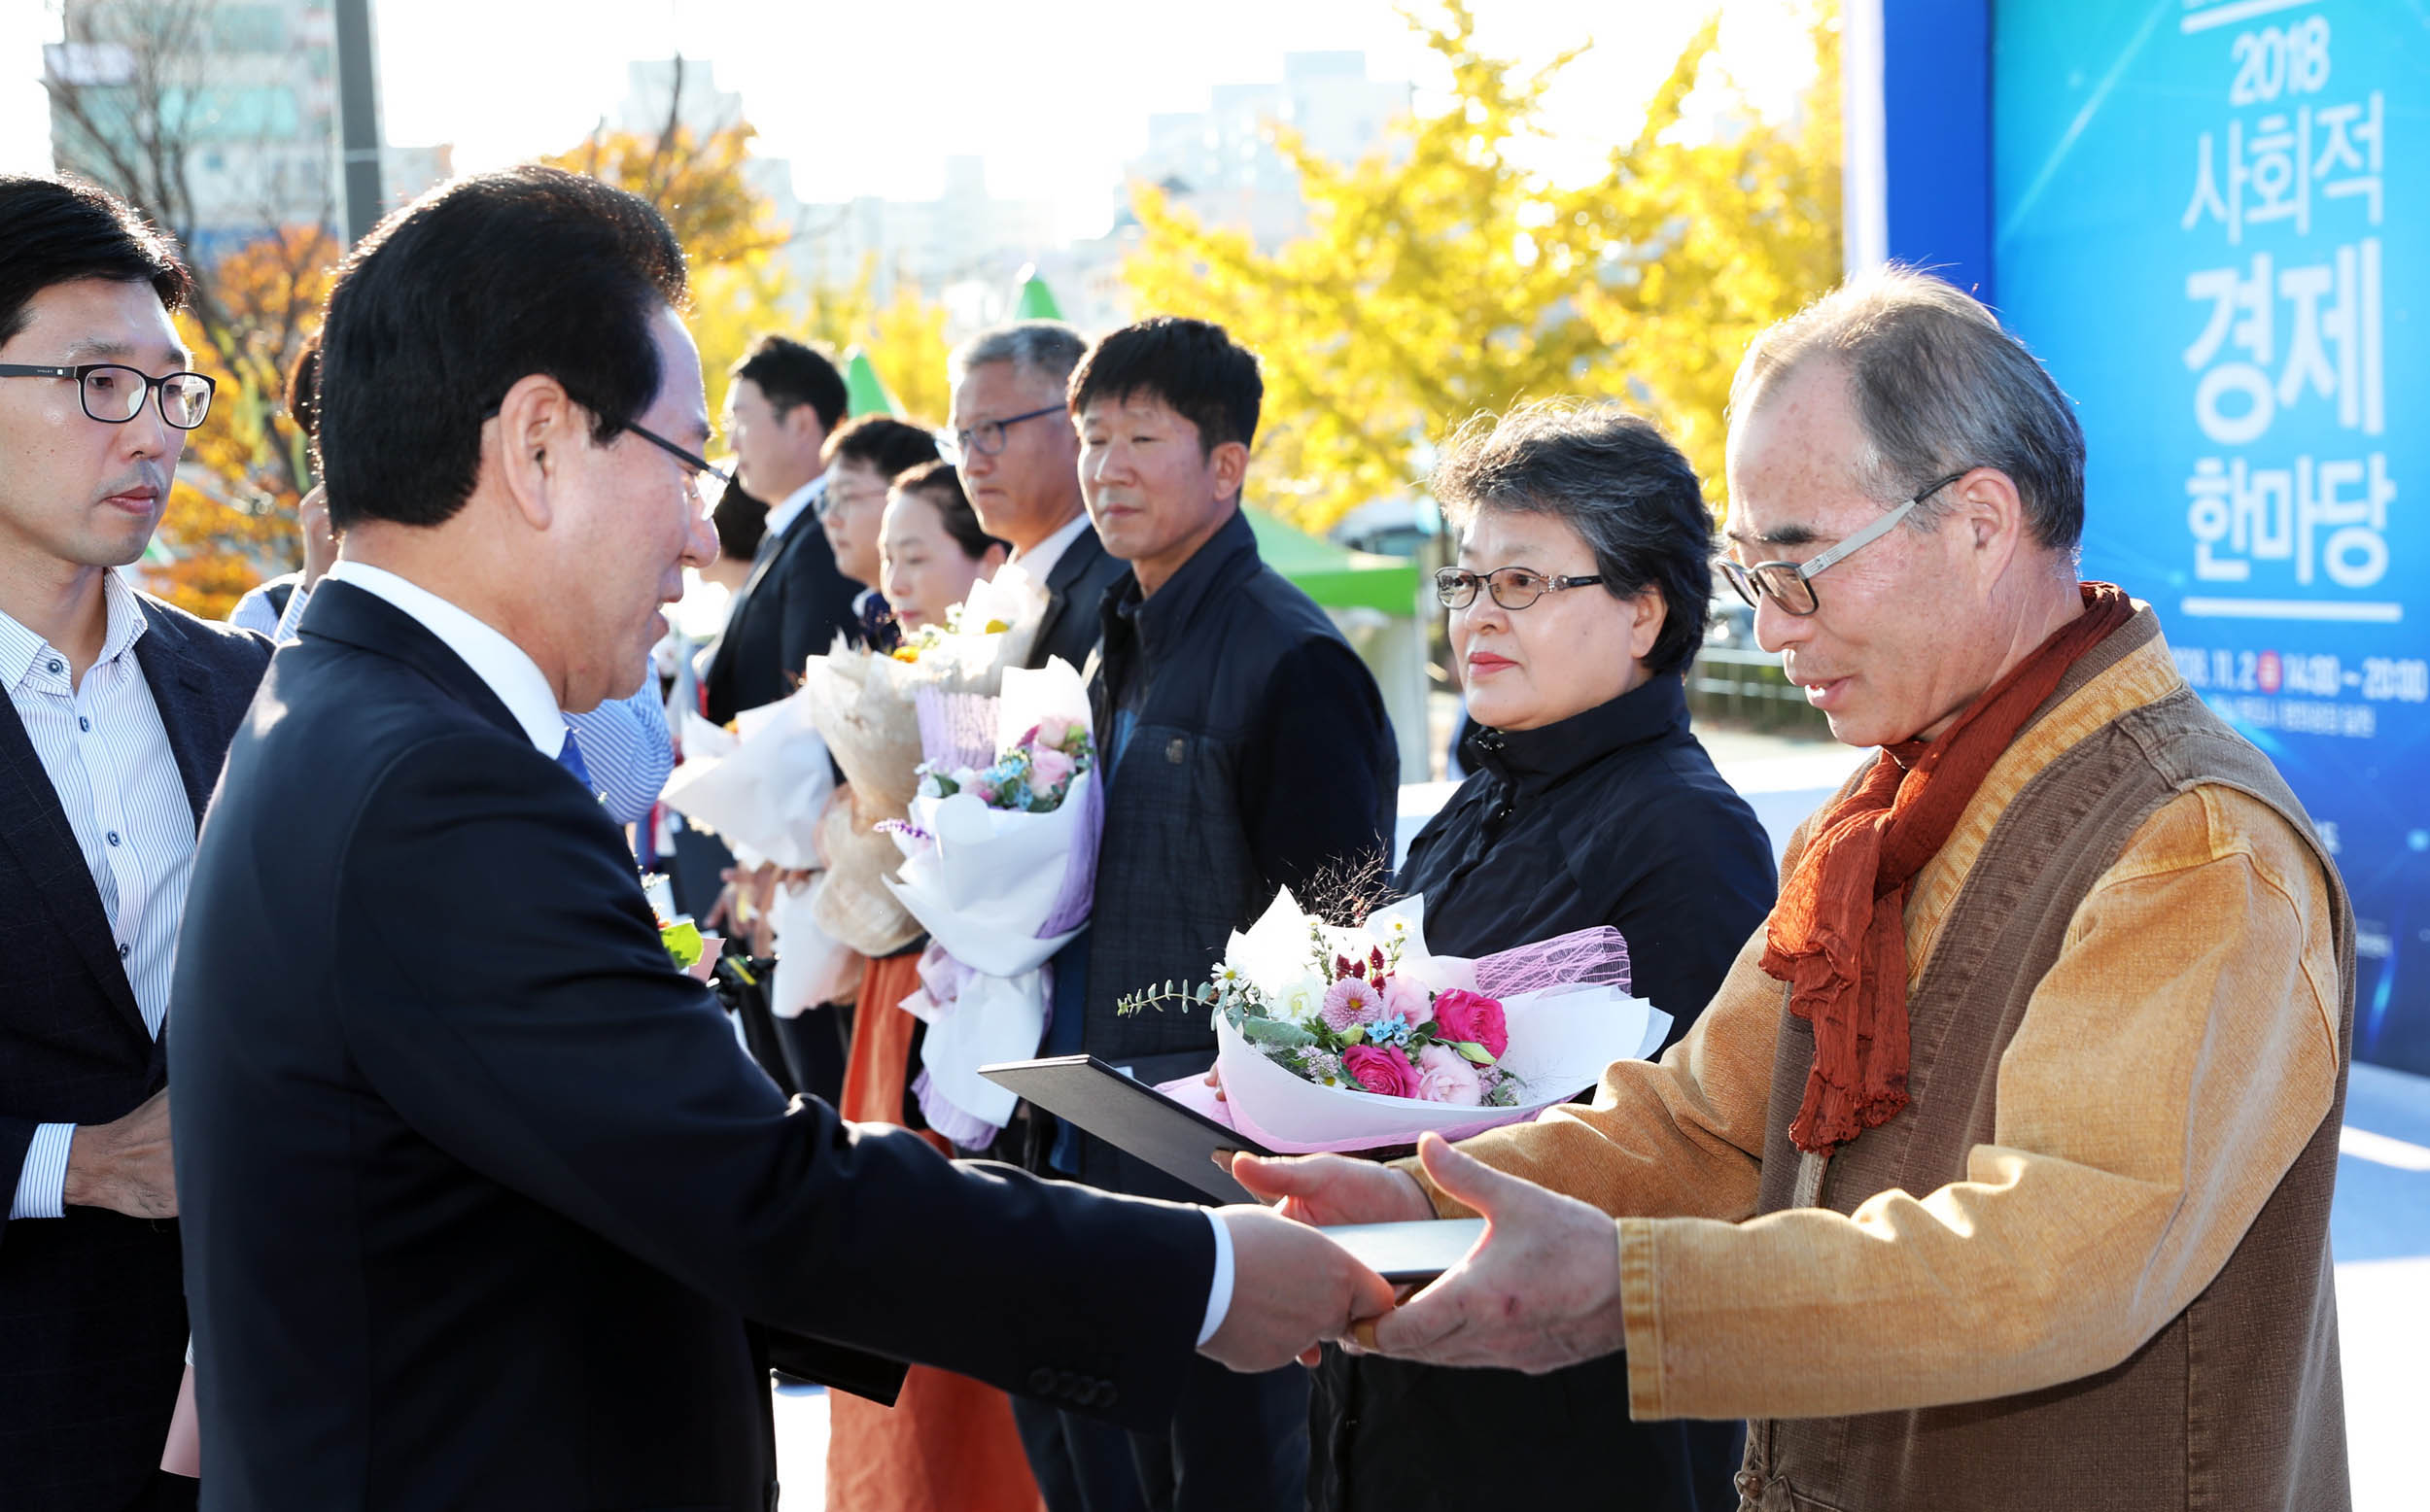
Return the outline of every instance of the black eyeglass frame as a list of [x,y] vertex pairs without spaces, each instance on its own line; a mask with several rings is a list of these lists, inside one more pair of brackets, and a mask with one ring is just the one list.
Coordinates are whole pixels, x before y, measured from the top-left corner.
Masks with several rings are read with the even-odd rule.
[[[198,429],[208,416],[216,392],[216,379],[206,374],[182,369],[156,378],[127,363],[107,362],[66,365],[0,363],[0,377],[41,377],[75,380],[83,412],[97,423],[120,425],[132,423],[150,402],[157,408],[164,423],[183,431]],[[85,382],[92,373],[105,370],[129,373],[144,386],[144,396],[123,416],[95,415],[90,408],[90,396]],[[205,387],[201,412],[191,424],[180,422],[168,412],[165,401],[167,385],[181,378],[198,379]]]
[[[1781,561],[1742,565],[1724,555],[1716,559],[1715,567],[1748,605],[1759,608],[1762,597],[1769,597],[1784,612],[1795,617],[1810,617],[1820,611],[1820,596],[1812,580],[1865,546],[1886,535],[1927,498],[1977,470],[1971,466],[1932,483],[1830,548],[1802,564]],[[1770,573],[1786,572],[1801,585],[1808,602],[1805,608],[1796,607],[1771,581]]]
[[627,421],[618,428],[630,432],[654,445],[693,469],[696,477],[701,474],[715,479],[720,486],[730,486],[733,481],[732,474],[715,466],[700,457],[635,422]]
[[[958,457],[975,454],[991,456],[1000,454],[1005,444],[1005,430],[1012,426],[1050,414],[1068,413],[1068,405],[1058,403],[1001,419],[983,422],[976,426],[942,433],[941,438],[950,444]],[[982,438],[992,434],[992,443],[983,442]]]
[[[1603,574],[1570,575],[1546,575],[1531,567],[1513,565],[1479,572],[1456,567],[1441,567],[1433,575],[1439,601],[1447,609],[1462,610],[1475,602],[1478,586],[1483,586],[1493,602],[1507,611],[1516,612],[1531,606],[1546,593],[1606,583]],[[1522,602],[1513,603],[1503,598],[1501,574],[1514,571],[1526,573],[1545,584]]]

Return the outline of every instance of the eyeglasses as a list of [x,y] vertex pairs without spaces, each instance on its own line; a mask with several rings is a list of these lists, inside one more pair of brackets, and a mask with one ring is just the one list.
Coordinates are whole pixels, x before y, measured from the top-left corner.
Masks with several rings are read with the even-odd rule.
[[1727,557],[1717,558],[1716,567],[1748,605],[1759,607],[1762,597],[1770,597],[1785,612],[1797,617],[1809,617],[1819,610],[1819,598],[1812,579],[1886,534],[1932,494],[1965,477],[1971,467],[1934,482],[1832,547],[1805,563],[1772,562],[1744,566]]
[[152,393],[157,391],[157,406],[164,421],[173,428],[188,431],[201,425],[210,407],[217,381],[209,376],[189,371],[173,372],[156,378],[124,364],[37,365],[0,363],[0,377],[42,377],[76,380],[85,413],[97,422],[125,425],[139,416]]
[[1462,609],[1474,602],[1480,584],[1486,588],[1493,602],[1510,611],[1526,609],[1545,593],[1604,583],[1603,575],[1547,576],[1526,567],[1512,566],[1478,573],[1457,567],[1443,567],[1435,573],[1434,580],[1439,600],[1447,609]]
[[705,502],[709,501],[712,482],[720,490],[731,483],[731,475],[698,456],[634,422],[625,422],[621,428],[654,445],[685,464],[688,473],[686,481],[694,493]]
[[1068,414],[1067,405],[1055,404],[1002,419],[983,422],[973,427],[939,434],[940,448],[952,452],[948,460],[956,462],[973,453],[991,456],[1000,453],[1006,442],[1005,430],[1013,425],[1051,414]]
[[814,518],[823,522],[842,511],[854,510],[866,505],[885,503],[886,489],[849,491],[831,484],[818,494],[812,506]]

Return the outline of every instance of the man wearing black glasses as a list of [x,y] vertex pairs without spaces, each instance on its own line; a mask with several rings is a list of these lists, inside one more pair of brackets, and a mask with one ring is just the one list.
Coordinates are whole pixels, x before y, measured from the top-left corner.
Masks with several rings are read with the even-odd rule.
[[768,1328],[787,1330],[787,1365],[858,1392],[889,1396],[913,1360],[1145,1427],[1169,1420],[1198,1348],[1226,1364],[1268,1370],[1391,1301],[1387,1286],[1322,1236],[1254,1206],[1206,1212],[1111,1197],[1002,1168],[957,1168],[908,1129],[846,1125],[816,1098],[785,1098],[745,1054],[708,991],[670,964],[621,836],[561,765],[564,714],[631,691],[683,572],[715,552],[697,461],[710,431],[697,350],[683,327],[684,256],[648,202],[589,178],[535,167],[458,180],[388,219],[352,258],[329,301],[319,441],[343,547],[238,739],[194,870],[172,1053],[202,1442],[217,1509],[774,1506]]
[[0,1259],[0,1501],[35,1511],[191,1504],[194,1484],[157,1471],[180,1381],[187,1331],[169,1140],[164,1038],[177,936],[200,820],[229,740],[270,655],[262,637],[196,619],[137,591],[121,572],[148,547],[187,436],[210,412],[213,381],[194,372],[170,318],[190,287],[173,248],[124,205],[92,188],[43,178],[0,178],[0,675],[13,716],[0,719],[0,1189],[8,1203]]

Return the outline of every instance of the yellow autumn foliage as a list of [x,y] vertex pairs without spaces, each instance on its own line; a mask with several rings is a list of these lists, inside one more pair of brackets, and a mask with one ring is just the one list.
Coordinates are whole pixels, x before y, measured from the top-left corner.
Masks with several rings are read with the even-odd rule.
[[1213,319],[1261,356],[1267,393],[1258,464],[1265,502],[1320,533],[1357,505],[1421,489],[1437,447],[1473,415],[1554,395],[1618,397],[1664,423],[1719,498],[1724,409],[1730,374],[1751,334],[1829,288],[1841,272],[1837,23],[1835,8],[1820,0],[1808,19],[1819,74],[1793,122],[1763,121],[1751,107],[1726,113],[1735,129],[1690,138],[1682,125],[1688,95],[1729,98],[1734,87],[1715,67],[1718,17],[1699,28],[1653,97],[1632,141],[1615,144],[1595,182],[1567,187],[1525,165],[1524,139],[1544,134],[1545,96],[1577,49],[1532,74],[1479,50],[1468,0],[1449,0],[1437,18],[1410,21],[1451,70],[1451,96],[1442,110],[1397,123],[1386,149],[1345,167],[1312,155],[1286,127],[1272,130],[1300,175],[1311,229],[1267,256],[1239,232],[1209,226],[1151,186],[1133,190],[1143,236],[1124,269],[1141,309]]

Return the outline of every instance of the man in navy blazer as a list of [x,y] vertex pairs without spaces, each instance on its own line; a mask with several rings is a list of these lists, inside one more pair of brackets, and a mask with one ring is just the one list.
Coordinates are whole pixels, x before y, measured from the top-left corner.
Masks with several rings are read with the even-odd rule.
[[531,167],[457,181],[392,217],[352,257],[329,307],[319,444],[344,550],[239,732],[199,859],[179,966],[175,1126],[210,1509],[769,1507],[776,1495],[762,1329],[814,1340],[812,1370],[883,1392],[889,1360],[925,1362],[1134,1425],[1168,1418],[1195,1348],[1238,1369],[1271,1368],[1390,1305],[1390,1289],[1318,1233],[1253,1207],[1210,1211],[1108,1196],[994,1166],[951,1164],[910,1131],[846,1125],[821,1102],[782,1098],[741,1050],[707,993],[668,963],[619,833],[557,762],[563,711],[627,692],[689,564],[713,552],[702,493],[708,427],[696,353],[679,321],[683,254],[646,201],[581,176]]
[[161,514],[187,430],[206,418],[210,397],[169,318],[190,288],[175,250],[123,204],[90,187],[38,177],[0,177],[0,1503],[17,1512],[107,1512],[192,1503],[193,1482],[158,1472],[183,1369],[187,1331],[170,1154],[165,1034],[177,934],[199,824],[231,735],[271,654],[266,638],[197,619],[136,591],[119,572],[142,554]]

